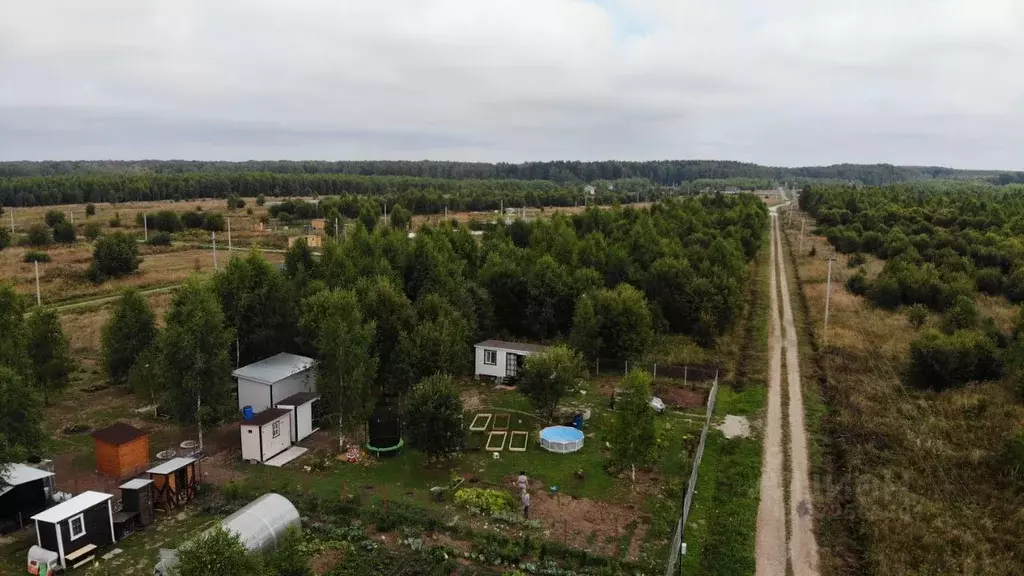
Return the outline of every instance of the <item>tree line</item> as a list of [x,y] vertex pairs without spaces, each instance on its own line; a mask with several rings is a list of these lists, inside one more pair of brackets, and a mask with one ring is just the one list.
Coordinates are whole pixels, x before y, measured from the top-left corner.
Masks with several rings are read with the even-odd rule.
[[[1012,334],[1002,334],[992,318],[981,315],[974,304],[976,292],[1004,296],[1016,304],[1024,301],[1024,188],[1013,186],[1000,188],[967,183],[936,186],[908,185],[862,188],[814,185],[803,190],[799,204],[816,218],[819,230],[839,252],[851,254],[850,262],[859,269],[847,280],[847,288],[882,308],[906,310],[911,323],[923,328],[931,313],[939,316],[938,325],[925,330],[912,347],[908,379],[921,387],[943,389],[973,381],[1000,378],[1006,365],[1024,395],[1024,372],[1014,366],[1024,366],[1024,343],[1017,328]],[[864,252],[886,260],[883,269],[871,280],[862,265]]]
[[600,180],[645,179],[657,185],[674,186],[687,182],[736,178],[758,179],[778,182],[817,179],[853,182],[869,185],[921,180],[948,179],[978,179],[1000,184],[1024,183],[1024,172],[960,170],[943,167],[841,164],[826,166],[786,168],[731,161],[703,160],[675,160],[630,162],[613,160],[592,162],[562,161],[511,163],[456,162],[448,161],[257,161],[236,162],[172,160],[168,161],[142,160],[138,161],[82,161],[0,162],[0,178],[47,176],[111,174],[129,176],[141,173],[164,174],[210,174],[265,173],[285,175],[337,174],[371,176],[391,176],[456,180],[542,180],[565,184]]

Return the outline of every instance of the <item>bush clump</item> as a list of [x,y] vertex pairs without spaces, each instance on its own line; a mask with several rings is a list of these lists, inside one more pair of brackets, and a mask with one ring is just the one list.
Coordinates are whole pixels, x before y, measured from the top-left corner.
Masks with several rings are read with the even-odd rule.
[[46,252],[34,250],[29,250],[24,254],[23,258],[23,262],[27,263],[40,262],[46,263],[51,261],[51,257]]
[[151,246],[170,246],[172,242],[172,237],[168,232],[160,231],[150,236],[146,243]]
[[455,503],[472,509],[484,514],[490,515],[502,512],[513,512],[517,506],[515,500],[511,494],[505,491],[492,489],[470,488],[463,488],[455,494],[454,499]]
[[917,388],[941,391],[974,382],[998,378],[1002,370],[1002,362],[995,343],[978,330],[959,330],[949,335],[930,328],[911,343],[908,376],[909,383]]

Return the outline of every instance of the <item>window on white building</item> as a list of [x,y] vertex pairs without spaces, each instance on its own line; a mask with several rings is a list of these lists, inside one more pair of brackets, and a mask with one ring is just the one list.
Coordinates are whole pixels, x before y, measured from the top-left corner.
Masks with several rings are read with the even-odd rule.
[[281,421],[276,421],[272,423],[272,437],[275,438],[279,437],[281,433]]
[[484,349],[484,365],[496,365],[497,361],[497,355],[496,350]]
[[70,519],[69,523],[70,527],[70,539],[73,540],[77,539],[85,535],[84,520],[84,514],[81,514]]

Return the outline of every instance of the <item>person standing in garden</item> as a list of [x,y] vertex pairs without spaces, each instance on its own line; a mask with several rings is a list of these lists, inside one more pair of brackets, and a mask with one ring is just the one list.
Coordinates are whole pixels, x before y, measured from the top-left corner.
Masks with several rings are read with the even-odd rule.
[[531,500],[530,496],[528,491],[523,490],[521,494],[521,500],[523,507],[523,513],[525,519],[529,519],[530,504]]

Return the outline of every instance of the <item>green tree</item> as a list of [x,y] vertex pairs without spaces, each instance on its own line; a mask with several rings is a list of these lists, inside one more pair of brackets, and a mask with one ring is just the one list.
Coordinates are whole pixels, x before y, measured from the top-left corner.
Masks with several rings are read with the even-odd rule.
[[223,232],[226,228],[226,221],[224,215],[218,212],[213,212],[205,214],[202,228],[208,231],[215,232]]
[[388,217],[390,226],[399,230],[406,230],[411,223],[412,213],[401,205],[396,205]]
[[621,466],[630,466],[631,478],[635,482],[635,467],[648,464],[653,457],[655,444],[654,412],[650,404],[652,396],[651,387],[651,376],[642,370],[632,370],[622,381],[622,390],[615,404],[615,436],[612,445],[613,457]]
[[66,215],[64,212],[56,210],[50,210],[45,213],[44,220],[47,227],[53,227],[60,223],[66,222]]
[[27,336],[24,319],[26,307],[25,302],[14,290],[13,283],[0,283],[0,365],[7,366],[20,373],[27,373],[30,368],[27,355]]
[[228,326],[234,329],[237,341],[232,359],[240,366],[248,364],[293,347],[298,319],[298,311],[285,277],[265,259],[255,247],[246,257],[232,257],[225,268],[214,277],[213,286],[218,296]]
[[238,536],[218,525],[179,548],[178,562],[173,572],[175,576],[208,576],[214,574],[221,576],[267,576],[260,561],[261,557],[250,553]]
[[377,377],[379,387],[395,394],[402,392],[400,387],[395,386],[399,381],[397,352],[402,335],[411,332],[416,319],[415,311],[411,303],[402,290],[386,277],[379,276],[372,278],[365,278],[358,283],[357,290],[365,319],[375,322],[376,330],[371,353],[378,358],[380,368]]
[[241,200],[237,195],[231,194],[227,199],[227,210],[232,211],[240,207],[239,204]]
[[36,223],[32,225],[28,228],[26,240],[28,245],[36,247],[48,246],[53,241],[50,229],[45,225]]
[[87,218],[92,216],[96,214],[96,208],[94,204],[92,203],[88,203],[85,208],[85,213],[87,217]]
[[416,382],[435,373],[458,374],[464,373],[472,357],[469,342],[472,335],[471,325],[448,301],[436,294],[427,294],[416,303],[416,319],[410,331],[400,334],[398,346],[393,356],[395,364],[394,379],[390,384],[392,393],[401,394]]
[[411,446],[425,453],[431,461],[446,458],[462,449],[464,437],[463,426],[463,417],[464,407],[458,390],[451,376],[442,374],[436,374],[426,378],[414,386],[406,401],[404,427]]
[[600,326],[594,306],[593,300],[590,295],[584,294],[577,302],[573,319],[570,342],[573,348],[582,354],[589,363],[597,359],[601,348]]
[[198,415],[203,421],[214,420],[231,411],[231,364],[229,358],[229,348],[234,339],[233,331],[225,325],[223,312],[212,289],[196,277],[191,277],[179,288],[165,316],[165,328],[160,335],[160,346],[164,376],[161,387],[165,407],[178,421],[190,423],[197,421],[197,407],[201,401],[203,412]]
[[959,330],[963,330],[976,327],[978,323],[978,313],[975,306],[974,301],[971,297],[961,296],[957,298],[955,305],[943,314],[941,322],[942,330],[948,334],[951,334]]
[[256,198],[256,202],[257,206],[264,206],[266,200],[264,194],[260,193],[262,194],[258,194]]
[[380,213],[375,204],[368,203],[363,205],[358,214],[358,218],[367,231],[373,232],[380,218]]
[[53,237],[56,242],[61,243],[70,244],[75,242],[77,238],[75,228],[68,222],[60,222],[53,227]]
[[599,331],[601,345],[600,357],[618,360],[631,360],[641,357],[646,351],[653,338],[653,321],[643,294],[629,284],[621,284],[613,290],[600,290],[593,294],[595,311],[598,319]]
[[100,237],[101,233],[101,225],[97,222],[90,222],[85,225],[84,230],[84,234],[89,241],[94,241]]
[[46,436],[42,426],[43,411],[42,402],[34,388],[22,374],[6,365],[0,365],[0,420],[3,424],[3,429],[0,433],[0,453],[6,452],[7,461],[0,460],[0,465],[14,461],[19,461],[35,455],[39,455]]
[[927,306],[920,304],[914,304],[908,308],[908,320],[914,328],[919,329],[924,325],[928,318],[928,314],[929,312]]
[[94,246],[91,273],[94,281],[101,281],[109,277],[118,277],[134,273],[137,269],[141,261],[138,252],[138,245],[134,237],[122,232],[117,232],[102,237],[97,240]]
[[142,352],[153,345],[157,335],[154,313],[150,309],[146,299],[137,290],[128,289],[120,297],[108,322],[104,325],[101,336],[102,346],[103,364],[110,380],[116,382],[121,382],[125,380]]
[[328,413],[337,415],[339,420],[339,432],[361,435],[374,405],[372,386],[377,370],[377,359],[370,354],[376,328],[373,322],[365,322],[355,292],[339,290],[324,290],[304,299],[302,307],[302,327],[309,341],[315,345],[318,353],[317,388],[326,404]]
[[571,390],[577,387],[587,374],[583,358],[580,354],[565,346],[554,346],[544,351],[527,356],[517,387],[549,422],[554,420],[560,400]]
[[998,378],[1002,370],[1002,361],[994,343],[981,332],[973,330],[963,330],[947,335],[930,328],[910,344],[910,362],[908,377],[910,383],[919,388],[940,391],[973,382]]
[[42,391],[44,402],[48,404],[53,395],[66,388],[70,381],[70,375],[74,367],[74,363],[69,351],[68,342],[63,332],[59,318],[54,310],[38,309],[29,316],[27,323],[28,340],[27,345],[28,354],[32,365],[32,379],[37,390]]
[[10,231],[5,227],[0,226],[0,250],[4,250],[10,246],[12,240]]

